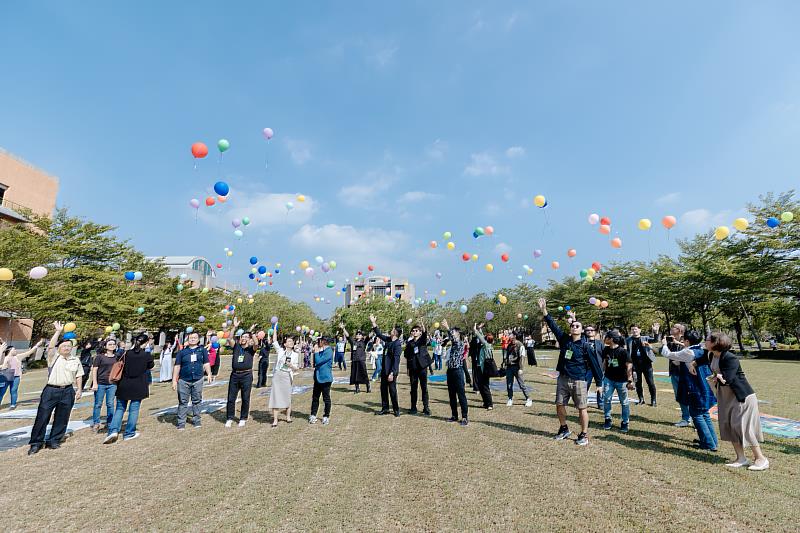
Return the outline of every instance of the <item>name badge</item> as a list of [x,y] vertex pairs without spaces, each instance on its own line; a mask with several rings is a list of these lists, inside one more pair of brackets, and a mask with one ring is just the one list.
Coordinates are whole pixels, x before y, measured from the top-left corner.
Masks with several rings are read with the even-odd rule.
[[573,351],[570,349],[565,352],[565,358],[569,360],[571,360],[573,356]]
[[197,362],[197,356],[196,352],[192,351],[190,357],[190,362],[195,363],[193,362]]
[[238,358],[238,362],[241,363],[245,362],[244,361],[244,355],[240,355]]
[[614,367],[618,367],[618,361],[616,359],[612,359],[611,361],[610,359],[610,366]]
[[415,346],[414,349],[414,353],[417,354],[419,353],[419,348]]

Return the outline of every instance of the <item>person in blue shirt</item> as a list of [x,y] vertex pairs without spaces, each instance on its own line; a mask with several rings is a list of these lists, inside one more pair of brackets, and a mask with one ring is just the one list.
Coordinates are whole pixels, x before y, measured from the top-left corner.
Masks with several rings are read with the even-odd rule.
[[591,369],[598,391],[602,394],[603,389],[602,380],[602,371],[596,360],[591,354],[592,348],[583,336],[582,322],[575,320],[570,323],[570,333],[564,333],[549,314],[546,305],[546,299],[539,298],[538,303],[548,326],[557,339],[560,351],[558,363],[556,369],[559,373],[557,384],[556,399],[556,409],[560,424],[558,432],[554,438],[561,441],[571,435],[566,422],[566,406],[571,398],[578,411],[581,429],[576,441],[577,445],[584,446],[588,444],[588,416],[587,387],[586,383],[587,369]]
[[320,394],[322,395],[324,404],[324,410],[322,422],[323,425],[328,425],[330,420],[331,405],[330,390],[333,379],[332,373],[333,351],[329,345],[330,341],[327,337],[321,337],[314,347],[313,363],[314,369],[314,380],[311,409],[309,420],[309,424],[314,424],[318,421],[316,415],[318,411]]
[[207,350],[200,343],[200,338],[198,332],[193,332],[188,335],[187,346],[177,353],[173,373],[173,390],[177,392],[179,401],[176,425],[178,430],[184,430],[188,409],[188,403],[191,398],[192,405],[192,425],[198,429],[202,426],[200,418],[203,382],[203,376],[207,375],[207,381],[210,385],[212,378],[212,374]]

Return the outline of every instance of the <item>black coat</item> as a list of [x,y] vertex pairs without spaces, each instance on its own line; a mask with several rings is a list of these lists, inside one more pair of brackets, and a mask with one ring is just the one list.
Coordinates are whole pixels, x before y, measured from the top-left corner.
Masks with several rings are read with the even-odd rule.
[[382,374],[387,376],[390,374],[398,375],[399,371],[400,359],[403,349],[402,340],[400,339],[392,340],[390,336],[382,334],[379,328],[375,327],[374,330],[375,334],[384,342],[384,350],[382,358]]
[[725,385],[720,384],[720,386],[727,386],[731,388],[739,402],[744,402],[749,395],[754,394],[754,391],[747,380],[744,372],[741,367],[739,359],[732,352],[726,352],[720,356],[719,362],[720,372],[726,383]]
[[122,377],[117,386],[116,395],[117,398],[125,401],[142,400],[149,397],[148,373],[154,366],[153,355],[143,349],[137,352],[133,350],[128,350],[125,355],[125,362]]
[[420,337],[416,340],[411,337],[407,342],[405,348],[404,355],[408,362],[409,369],[416,368],[420,370],[428,368],[432,362],[429,354],[427,350],[427,345],[428,339],[426,331],[423,331]]

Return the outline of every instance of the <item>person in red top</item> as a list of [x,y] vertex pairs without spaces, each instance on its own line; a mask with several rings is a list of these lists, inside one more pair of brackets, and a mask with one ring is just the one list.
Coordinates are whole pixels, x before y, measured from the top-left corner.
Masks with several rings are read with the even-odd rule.
[[509,342],[509,338],[506,331],[502,331],[500,335],[501,343],[502,355],[505,360],[506,352]]

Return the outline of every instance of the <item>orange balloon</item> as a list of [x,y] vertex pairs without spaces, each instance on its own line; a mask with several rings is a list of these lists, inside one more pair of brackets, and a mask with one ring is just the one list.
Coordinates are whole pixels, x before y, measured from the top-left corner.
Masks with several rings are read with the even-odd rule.
[[436,241],[430,241],[429,246],[433,249],[437,248],[438,244]]
[[207,197],[205,201],[205,204],[210,207],[211,206],[213,206],[216,202],[214,198],[212,197]]
[[603,308],[607,308],[609,304],[607,301],[604,300],[600,302],[600,307]]
[[622,246],[622,241],[619,237],[612,239],[611,242],[612,247],[617,248],[621,248]]
[[601,226],[600,224],[599,231],[600,233],[606,235],[610,234],[611,229],[609,225],[603,224]]
[[661,222],[663,226],[667,229],[671,229],[676,223],[676,218],[673,216],[669,215],[663,217]]
[[561,266],[559,264],[557,261],[553,261],[551,264],[552,269],[556,270],[557,269]]
[[191,147],[191,151],[192,155],[196,158],[203,158],[207,156],[208,152],[208,148],[204,143],[200,142],[195,142]]
[[567,253],[568,257],[572,258],[576,256],[577,254],[576,250],[574,249],[569,249]]
[[225,196],[218,195],[217,198],[217,200],[221,203],[223,203],[227,201],[227,197]]

